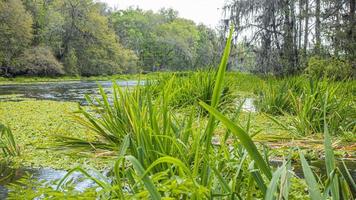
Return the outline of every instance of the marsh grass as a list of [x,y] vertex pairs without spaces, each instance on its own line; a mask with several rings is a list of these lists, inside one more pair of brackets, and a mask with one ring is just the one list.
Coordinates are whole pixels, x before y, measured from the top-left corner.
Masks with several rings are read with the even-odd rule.
[[[209,70],[193,72],[188,72],[183,75],[180,73],[176,74],[172,74],[169,76],[162,76],[157,79],[156,82],[151,89],[153,93],[157,94],[161,91],[167,91],[171,92],[171,96],[169,100],[168,105],[175,109],[185,108],[193,106],[200,111],[204,111],[198,104],[199,100],[209,104],[212,98],[217,74],[215,70],[211,69]],[[230,77],[224,81],[222,91],[220,96],[221,98],[218,107],[225,110],[232,110],[233,105],[236,95],[233,91],[234,91],[234,86],[233,79]],[[207,114],[206,112],[203,114]]]
[[321,80],[312,78],[303,77],[287,78],[279,82],[274,81],[270,82],[268,86],[261,89],[259,97],[257,101],[257,105],[262,112],[273,115],[291,115],[293,120],[291,124],[287,125],[283,122],[279,123],[288,129],[293,131],[294,135],[308,136],[306,135],[322,133],[324,124],[323,107],[325,101],[326,103],[326,117],[327,123],[332,134],[340,135],[346,132],[355,131],[356,126],[355,125],[356,110],[352,86],[343,82],[336,82],[326,79]]
[[[89,174],[81,167],[73,168],[59,183],[57,189],[62,189],[71,173],[78,171],[88,178],[92,180],[102,189],[98,193],[98,198],[103,199],[254,199],[264,199],[269,200],[294,198],[293,188],[295,187],[294,180],[299,180],[292,171],[291,159],[287,156],[282,165],[276,169],[270,166],[268,150],[255,144],[253,140],[254,133],[250,132],[250,122],[243,126],[237,121],[231,119],[223,114],[219,105],[224,86],[224,82],[232,35],[230,34],[212,89],[212,96],[209,102],[200,101],[199,105],[209,113],[207,124],[194,124],[194,120],[201,120],[194,110],[184,118],[177,117],[175,111],[169,104],[174,96],[173,78],[167,82],[163,90],[154,98],[147,88],[139,86],[135,89],[130,91],[124,90],[114,85],[112,103],[110,103],[106,93],[101,89],[101,99],[97,99],[90,104],[95,108],[95,112],[89,112],[82,109],[79,113],[83,115],[79,120],[85,126],[97,133],[99,139],[97,143],[78,141],[72,138],[63,143],[66,148],[73,148],[86,146],[92,149],[99,148],[105,148],[116,152],[117,159],[113,168],[111,181],[99,174],[95,177]],[[310,166],[301,153],[300,156],[309,191],[310,197],[314,199],[336,199],[352,197],[349,186],[345,183],[346,178],[336,169],[327,122],[327,100],[324,105],[324,133],[326,162],[328,175],[327,180],[323,183],[315,179]],[[213,145],[212,140],[219,122],[228,129],[219,137],[220,145]],[[227,145],[226,138],[232,138],[231,142]],[[324,188],[323,193],[318,190]]]

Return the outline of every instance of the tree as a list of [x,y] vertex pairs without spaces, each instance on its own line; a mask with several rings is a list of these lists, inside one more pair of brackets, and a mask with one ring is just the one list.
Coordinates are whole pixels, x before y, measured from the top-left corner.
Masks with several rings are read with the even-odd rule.
[[77,75],[79,74],[78,69],[78,59],[76,55],[75,49],[71,48],[67,54],[65,55],[63,65],[64,63],[65,68],[66,69],[64,69],[67,75]]
[[198,31],[193,21],[182,19],[177,19],[169,23],[163,24],[157,28],[157,41],[160,45],[158,47],[160,52],[158,56],[161,61],[159,68],[182,70],[183,69],[191,69],[194,64],[195,59],[196,55],[196,48],[199,38]]
[[[121,63],[129,63],[126,59],[130,59],[130,62],[134,62],[136,58],[131,51],[124,49],[119,43],[118,39],[113,31],[110,29],[107,17],[101,15],[103,5],[94,3],[90,0],[66,0],[62,1],[58,1],[56,7],[59,8],[61,16],[63,16],[62,32],[57,33],[62,37],[58,56],[63,61],[68,58],[68,55],[74,50],[77,60],[77,67],[80,74],[86,76],[105,74],[111,74],[120,73],[126,70],[130,66],[125,66]],[[74,66],[65,66],[65,69],[72,69]],[[73,72],[67,71],[68,74]]]
[[176,70],[193,69],[197,67],[204,67],[212,64],[216,61],[218,45],[217,36],[216,32],[202,25],[198,26],[191,21],[183,19],[178,17],[178,12],[171,9],[162,9],[157,13],[150,11],[143,11],[139,9],[131,9],[116,12],[112,14],[111,19],[116,33],[125,47],[134,51],[139,58],[139,63],[143,66],[144,70],[150,71],[161,70]]
[[219,59],[219,41],[216,35],[215,31],[201,24],[197,27],[198,31],[199,38],[197,42],[196,53],[196,55],[194,67],[196,68],[200,68],[216,66]]
[[15,59],[28,45],[31,41],[32,35],[32,18],[30,14],[26,11],[21,1],[22,0],[2,0],[0,3],[0,67],[0,75],[9,76],[11,71],[15,64]]
[[320,55],[321,41],[321,21],[320,17],[321,13],[321,0],[316,0],[316,4],[315,19],[315,53],[318,55]]
[[51,50],[47,47],[38,46],[30,49],[25,50],[23,54],[18,60],[18,66],[15,73],[18,74],[22,75],[39,76],[54,76],[63,75],[64,73],[63,67],[54,56]]
[[226,15],[224,22],[226,28],[231,23],[235,24],[237,35],[238,35],[237,42],[241,42],[241,37],[247,36],[246,46],[252,47],[255,53],[257,62],[253,71],[265,74],[272,73],[278,75],[289,75],[304,71],[310,57],[315,56],[323,58],[333,56],[341,62],[346,62],[353,63],[354,69],[356,71],[355,53],[356,49],[355,23],[355,0],[317,0],[313,1],[307,0],[233,0],[227,2],[224,8]]

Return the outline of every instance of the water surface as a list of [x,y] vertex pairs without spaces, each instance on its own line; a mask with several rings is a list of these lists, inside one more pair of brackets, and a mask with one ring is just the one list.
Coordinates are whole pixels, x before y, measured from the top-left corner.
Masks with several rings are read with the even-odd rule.
[[[110,93],[110,89],[113,85],[112,81],[65,81],[63,82],[35,83],[33,84],[18,84],[0,85],[0,96],[2,101],[11,100],[11,95],[15,95],[20,98],[32,98],[42,100],[67,101],[73,101],[82,103],[85,102],[85,94],[94,95],[98,94],[98,85],[101,85],[106,91]],[[124,87],[131,87],[144,84],[145,83],[133,80],[129,80],[127,81],[117,81],[117,85]]]

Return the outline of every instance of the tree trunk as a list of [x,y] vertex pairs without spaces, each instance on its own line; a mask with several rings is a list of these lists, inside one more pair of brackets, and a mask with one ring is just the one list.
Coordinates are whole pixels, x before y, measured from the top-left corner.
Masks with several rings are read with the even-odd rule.
[[303,14],[303,0],[299,0],[299,12],[298,19],[299,17],[298,26],[298,49],[299,51],[302,47],[302,20],[303,16],[302,18]]
[[321,27],[320,12],[321,4],[320,0],[316,0],[316,7],[315,16],[316,20],[315,29],[315,53],[318,55],[320,55],[321,39]]
[[309,0],[305,0],[305,5],[304,16],[305,20],[304,29],[304,45],[303,49],[304,57],[303,55],[305,62],[307,58],[307,51],[308,43],[309,37],[308,39],[309,33]]

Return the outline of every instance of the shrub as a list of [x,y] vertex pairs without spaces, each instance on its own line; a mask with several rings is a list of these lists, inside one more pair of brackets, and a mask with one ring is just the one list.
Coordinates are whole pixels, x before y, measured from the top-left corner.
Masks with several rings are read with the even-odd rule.
[[308,62],[308,65],[306,69],[307,74],[318,78],[327,77],[333,79],[340,80],[348,78],[352,76],[352,67],[348,62],[341,59],[335,58],[331,58],[325,59],[318,57],[311,57]]
[[52,52],[48,47],[43,47],[40,46],[25,50],[24,54],[19,58],[19,60],[16,74],[24,75],[37,76],[54,76],[63,75],[64,73],[63,67],[54,56]]

